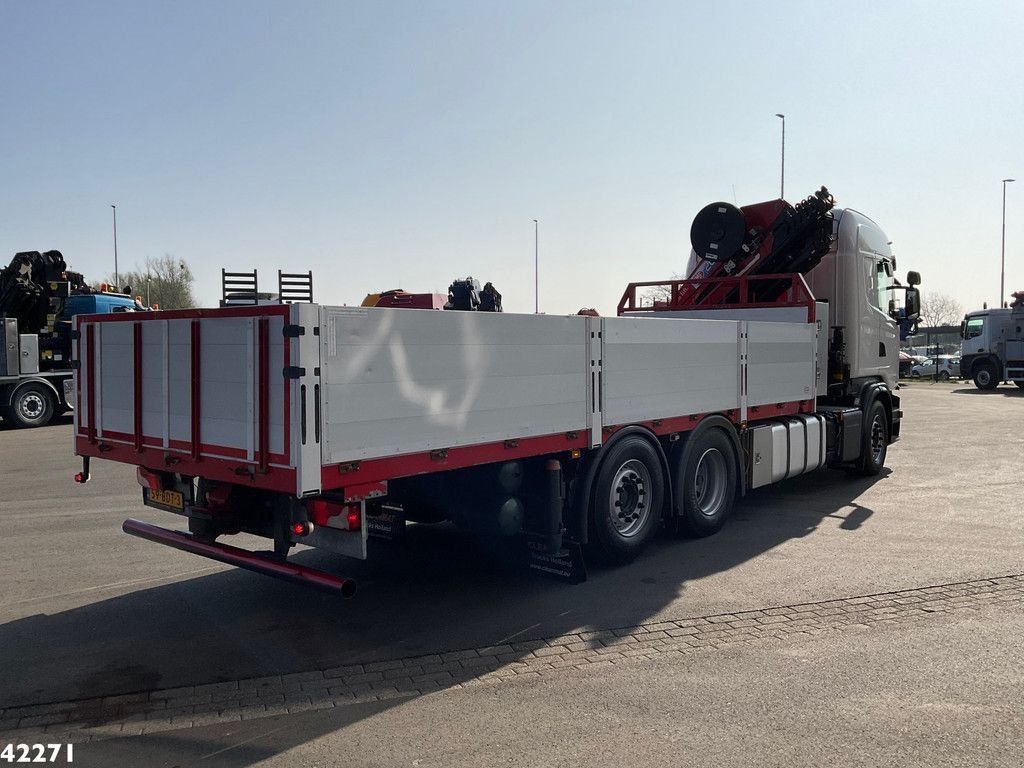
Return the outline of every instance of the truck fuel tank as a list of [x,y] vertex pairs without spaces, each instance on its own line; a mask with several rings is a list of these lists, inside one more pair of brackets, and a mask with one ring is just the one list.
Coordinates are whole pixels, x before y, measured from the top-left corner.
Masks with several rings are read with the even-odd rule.
[[824,465],[826,443],[823,417],[816,415],[803,415],[753,427],[749,432],[751,453],[748,488],[756,488],[812,471]]

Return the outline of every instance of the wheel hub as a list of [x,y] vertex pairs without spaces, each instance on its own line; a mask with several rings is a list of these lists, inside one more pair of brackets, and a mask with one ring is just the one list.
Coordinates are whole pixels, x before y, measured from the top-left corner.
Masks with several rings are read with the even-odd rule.
[[30,393],[20,399],[19,405],[19,409],[23,417],[29,420],[35,420],[41,417],[45,409],[45,405],[42,398],[37,393]]
[[710,517],[717,515],[726,501],[728,472],[725,456],[716,448],[710,448],[703,453],[698,461],[694,476],[693,484],[696,503],[697,507],[703,515]]
[[631,460],[624,463],[617,471],[612,482],[609,495],[609,503],[611,510],[611,520],[614,527],[621,536],[628,537],[635,535],[643,528],[650,514],[649,490],[651,486],[651,479],[647,467],[639,460]]

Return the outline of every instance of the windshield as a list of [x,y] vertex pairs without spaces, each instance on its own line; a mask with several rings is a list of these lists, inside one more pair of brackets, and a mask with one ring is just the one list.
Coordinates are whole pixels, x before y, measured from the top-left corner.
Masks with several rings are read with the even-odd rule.
[[981,335],[984,331],[984,325],[985,319],[984,315],[979,317],[971,317],[967,318],[964,330],[963,339],[971,339]]

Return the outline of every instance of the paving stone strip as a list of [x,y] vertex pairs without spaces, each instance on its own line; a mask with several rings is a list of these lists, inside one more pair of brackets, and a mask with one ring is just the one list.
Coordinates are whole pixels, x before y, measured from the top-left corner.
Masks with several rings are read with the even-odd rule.
[[1000,577],[817,602],[650,623],[442,653],[343,666],[309,672],[10,708],[0,711],[0,733],[12,734],[8,741],[82,742],[343,706],[347,704],[427,694],[436,691],[604,668],[720,648],[760,643],[788,637],[805,637],[848,628],[886,625],[995,606],[1024,605],[1024,573]]

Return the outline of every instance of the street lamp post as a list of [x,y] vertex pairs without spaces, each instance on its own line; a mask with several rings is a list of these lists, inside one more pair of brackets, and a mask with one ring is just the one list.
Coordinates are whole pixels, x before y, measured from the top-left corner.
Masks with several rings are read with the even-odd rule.
[[1006,218],[1006,185],[1016,180],[1008,178],[1002,180],[1003,189],[1002,208],[1002,233],[1001,256],[1001,268],[1000,289],[998,307],[1004,307],[1005,285],[1005,240]]
[[776,117],[780,118],[782,122],[781,155],[781,171],[780,194],[780,198],[784,200],[784,188],[785,166],[785,115],[780,113],[776,113]]
[[539,225],[537,219],[533,219],[535,226],[535,314],[539,314]]
[[110,204],[113,212],[113,226],[115,273],[115,290],[120,292],[118,265],[117,244],[116,210],[116,204]]

